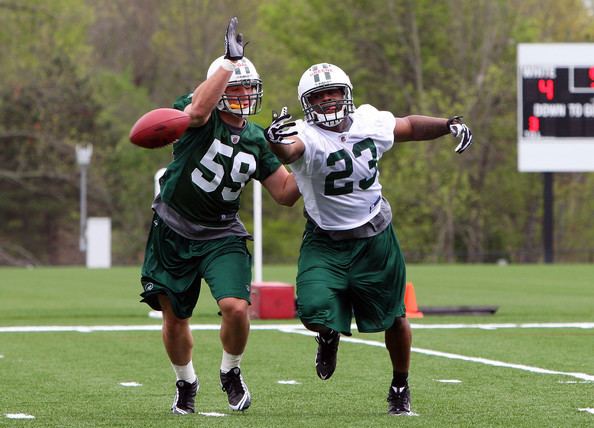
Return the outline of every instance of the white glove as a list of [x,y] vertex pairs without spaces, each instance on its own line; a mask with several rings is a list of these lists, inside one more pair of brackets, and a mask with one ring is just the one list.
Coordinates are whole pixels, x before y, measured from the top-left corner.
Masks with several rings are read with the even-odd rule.
[[455,116],[447,121],[448,128],[453,136],[457,138],[460,138],[460,142],[455,149],[455,152],[460,154],[466,150],[472,143],[472,133],[468,127],[461,122],[462,116]]
[[265,137],[270,143],[277,144],[293,144],[294,140],[286,140],[286,138],[298,134],[296,130],[291,130],[295,125],[295,121],[287,122],[293,118],[288,113],[287,107],[286,106],[281,109],[280,115],[273,111],[272,114],[272,121],[269,127],[265,128]]

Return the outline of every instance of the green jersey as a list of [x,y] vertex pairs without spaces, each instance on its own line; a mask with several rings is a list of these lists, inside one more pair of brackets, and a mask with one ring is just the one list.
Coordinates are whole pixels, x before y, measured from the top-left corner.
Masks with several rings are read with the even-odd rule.
[[[190,127],[173,146],[173,158],[161,180],[161,200],[188,222],[213,227],[223,226],[236,219],[240,204],[240,194],[246,184],[252,179],[263,181],[280,167],[281,163],[270,150],[261,127],[247,121],[243,129],[233,129],[224,123],[220,117],[218,110],[214,110],[206,124],[200,127]],[[191,101],[191,94],[178,98],[173,107],[182,111]]]

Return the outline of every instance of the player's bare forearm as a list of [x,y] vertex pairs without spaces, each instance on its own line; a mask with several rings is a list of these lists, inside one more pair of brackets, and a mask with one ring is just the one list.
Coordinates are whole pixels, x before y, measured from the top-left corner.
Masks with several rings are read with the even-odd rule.
[[285,206],[293,206],[301,195],[298,188],[296,181],[293,174],[288,172],[283,165],[263,181],[262,184],[268,191],[276,202]]
[[401,118],[396,118],[396,123],[394,131],[396,142],[432,140],[450,133],[447,125],[449,120],[442,118],[433,117],[418,115],[412,115]]
[[282,205],[289,206],[293,206],[297,200],[302,196],[297,185],[294,175],[291,173],[286,177],[283,189],[283,197],[281,201],[278,202]]
[[221,67],[208,79],[200,84],[194,91],[192,98],[192,103],[186,106],[185,110],[191,117],[190,125],[195,127],[200,126],[207,122],[210,115],[217,105],[226,88],[231,72],[226,70]]
[[269,146],[273,152],[279,159],[283,164],[289,164],[301,158],[304,152],[304,144],[298,137],[292,137],[288,139],[295,142],[291,144],[274,144],[272,142]]

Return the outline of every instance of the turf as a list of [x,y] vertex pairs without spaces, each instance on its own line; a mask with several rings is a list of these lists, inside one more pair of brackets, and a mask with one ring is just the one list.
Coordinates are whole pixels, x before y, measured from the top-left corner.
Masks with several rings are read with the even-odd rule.
[[[336,374],[324,383],[316,377],[313,362],[316,344],[310,336],[270,330],[253,330],[242,367],[254,399],[252,407],[242,415],[227,410],[225,397],[218,384],[220,346],[217,331],[194,331],[195,343],[194,363],[202,384],[197,403],[199,412],[226,415],[221,417],[198,415],[176,417],[167,413],[173,394],[173,375],[162,346],[159,331],[0,333],[0,427],[235,427],[375,427],[391,426],[438,427],[581,427],[594,425],[594,415],[577,409],[594,407],[594,384],[568,375],[536,373],[413,352],[410,378],[416,417],[396,418],[387,416],[385,399],[390,377],[387,352],[382,347],[342,341]],[[429,316],[411,321],[416,325],[463,323],[507,323],[594,322],[594,265],[496,266],[483,265],[412,265],[407,272],[421,306],[494,305],[499,308],[494,316]],[[40,325],[159,325],[160,321],[147,317],[148,307],[138,302],[140,288],[137,268],[90,270],[82,268],[48,268],[20,269],[0,268],[0,327]],[[575,372],[594,375],[593,328],[420,329],[415,327],[413,348],[487,359],[570,373]],[[219,324],[216,306],[205,287],[192,323],[197,324]],[[264,267],[264,279],[294,283],[294,266]],[[356,334],[352,337],[382,342],[382,334]],[[27,413],[36,419],[7,419],[5,414]],[[300,323],[296,320],[253,321],[253,325],[276,323]],[[142,386],[124,387],[121,382],[136,382]],[[444,383],[439,380],[456,380],[460,383]]]

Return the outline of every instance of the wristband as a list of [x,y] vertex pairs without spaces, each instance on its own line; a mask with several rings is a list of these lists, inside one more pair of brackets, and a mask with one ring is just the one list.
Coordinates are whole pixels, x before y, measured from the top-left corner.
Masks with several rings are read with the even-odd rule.
[[232,71],[235,69],[235,65],[232,61],[228,59],[224,59],[221,64],[221,66],[224,70],[228,71]]
[[453,124],[461,124],[463,116],[453,116],[452,118],[448,119],[446,125],[448,129],[448,133],[450,130],[450,126]]

